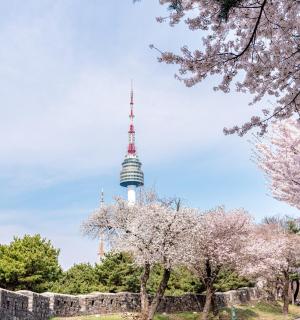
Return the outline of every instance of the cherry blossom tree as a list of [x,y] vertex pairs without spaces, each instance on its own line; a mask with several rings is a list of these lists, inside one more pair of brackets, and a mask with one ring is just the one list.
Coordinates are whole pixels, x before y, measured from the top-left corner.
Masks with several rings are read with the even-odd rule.
[[[105,232],[110,238],[113,250],[119,252],[125,251],[132,254],[137,264],[143,267],[143,273],[141,277],[141,312],[143,319],[152,320],[163,296],[169,280],[172,269],[175,265],[187,260],[186,242],[181,240],[187,237],[193,225],[195,225],[193,210],[177,206],[173,209],[172,202],[166,201],[162,202],[152,197],[147,197],[141,202],[133,206],[129,206],[125,200],[117,199],[115,204],[103,207],[93,213],[83,226],[84,232],[89,235],[98,236],[100,231]],[[153,299],[149,299],[147,291],[147,284],[152,268],[158,264],[162,265],[163,269],[163,274],[159,285]]]
[[[297,220],[297,219],[287,216],[288,215],[284,216],[275,215],[277,216],[273,216],[265,217],[262,221],[263,224],[272,225],[278,228],[278,227],[282,229],[286,232],[293,234],[299,234],[300,236],[300,231],[299,224]],[[293,276],[290,285],[290,289],[291,293],[290,293],[292,300],[292,304],[294,304],[297,299],[299,292],[300,287],[299,276],[299,270],[297,270]],[[283,282],[281,278],[277,278],[279,280],[274,283],[273,281],[273,287],[271,281],[271,288],[275,289],[275,300],[276,298],[277,300],[279,291],[284,287]]]
[[300,259],[300,236],[289,232],[277,224],[270,224],[268,225],[262,225],[255,230],[247,242],[247,246],[244,247],[241,256],[241,273],[245,275],[255,277],[253,278],[263,277],[267,280],[275,281],[279,276],[283,281],[283,314],[288,315],[289,298],[290,275],[294,272],[299,265]]
[[274,123],[272,127],[272,132],[265,137],[266,141],[259,141],[256,145],[255,159],[260,168],[265,172],[270,189],[274,197],[280,201],[284,201],[297,208],[300,209],[300,120],[289,119],[284,121]]
[[249,234],[252,229],[252,218],[242,209],[226,212],[222,206],[215,209],[209,211],[198,217],[198,221],[196,226],[191,233],[188,241],[193,243],[189,257],[189,265],[192,271],[197,275],[204,284],[206,288],[206,299],[203,314],[203,320],[208,319],[208,315],[212,307],[214,291],[214,284],[218,275],[222,268],[226,268],[235,269],[239,263],[239,257],[241,250],[245,243]]
[[210,1],[202,0],[158,0],[162,5],[167,4],[170,10],[170,16],[157,18],[159,22],[168,21],[172,27],[183,20],[191,31],[202,31],[202,43],[199,43],[199,49],[193,50],[184,45],[181,49],[181,53],[175,53],[162,50],[150,45],[161,53],[159,61],[180,66],[176,77],[190,87],[200,82],[210,75],[222,75],[222,80],[214,90],[221,90],[226,93],[230,91],[231,84],[235,81],[235,89],[240,92],[249,92],[255,96],[251,104],[256,103],[266,96],[272,96],[276,101],[275,105],[262,108],[262,115],[256,115],[243,125],[224,130],[225,134],[232,133],[237,133],[241,136],[254,127],[260,127],[260,134],[264,134],[270,119],[285,119],[300,114],[300,13],[298,0],[214,0]]

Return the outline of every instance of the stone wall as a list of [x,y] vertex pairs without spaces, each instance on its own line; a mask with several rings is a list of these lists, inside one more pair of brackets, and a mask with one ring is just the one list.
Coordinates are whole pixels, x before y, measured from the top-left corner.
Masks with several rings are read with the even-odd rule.
[[53,316],[72,316],[79,315],[80,313],[81,306],[80,305],[79,297],[77,296],[63,294],[49,293],[47,293],[49,292],[41,294],[41,295],[48,298],[50,300],[49,304],[50,314]]
[[81,308],[81,314],[102,314],[124,312],[134,312],[140,310],[140,294],[130,293],[125,292],[123,293],[94,293],[87,295],[80,295],[79,297]]
[[[131,293],[99,293],[97,292],[85,295],[79,295],[75,296],[62,294],[50,293],[37,294],[30,291],[25,291],[11,292],[0,288],[0,320],[46,320],[53,316],[68,316],[130,312],[136,312],[140,310],[140,299],[139,294]],[[184,311],[201,311],[204,305],[205,295],[186,294],[178,297],[168,296],[164,297],[159,306],[159,312],[165,312],[170,313]],[[220,307],[228,306],[232,304],[239,304],[257,300],[262,296],[257,288],[243,288],[223,293],[216,293],[215,298],[215,304]]]
[[0,319],[6,320],[23,319],[29,320],[31,318],[30,317],[28,313],[28,298],[24,296],[10,291],[0,289]]

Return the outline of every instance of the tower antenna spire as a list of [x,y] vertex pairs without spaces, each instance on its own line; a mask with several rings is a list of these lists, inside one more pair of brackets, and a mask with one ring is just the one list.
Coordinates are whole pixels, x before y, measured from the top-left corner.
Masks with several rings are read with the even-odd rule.
[[134,118],[134,109],[133,111],[134,103],[133,84],[131,80],[130,104],[130,115],[129,113],[130,122],[128,134],[129,134],[128,154],[128,156],[132,156],[136,155],[135,137]]

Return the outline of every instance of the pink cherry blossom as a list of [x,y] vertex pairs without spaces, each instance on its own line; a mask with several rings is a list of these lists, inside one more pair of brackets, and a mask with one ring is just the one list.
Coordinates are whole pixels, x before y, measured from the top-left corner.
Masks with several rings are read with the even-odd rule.
[[[253,103],[260,101],[263,97],[272,96],[277,103],[272,107],[263,107],[261,116],[256,115],[243,125],[224,130],[225,134],[232,133],[237,133],[242,136],[253,127],[260,127],[260,134],[264,134],[270,119],[284,119],[300,113],[300,2],[296,0],[241,0],[236,2],[225,15],[220,5],[221,1],[191,0],[159,0],[162,5],[167,4],[173,8],[169,16],[157,18],[159,22],[168,21],[172,27],[183,20],[190,30],[195,32],[195,42],[199,49],[191,49],[183,44],[180,54],[157,49],[160,53],[159,61],[180,66],[176,77],[190,87],[202,81],[209,75],[221,75],[223,80],[214,88],[228,93],[235,81],[235,90],[242,92],[248,92],[254,95]],[[200,42],[199,32],[202,37]]]
[[284,284],[283,293],[283,298],[284,302],[283,311],[286,315],[288,312],[290,276],[291,272],[294,272],[300,261],[300,236],[296,234],[290,233],[278,224],[272,224],[270,225],[263,225],[259,227],[252,233],[247,242],[247,245],[242,248],[240,259],[241,259],[240,272],[245,275],[254,277],[255,278],[262,277],[269,281],[275,281],[278,277],[282,278]]
[[260,168],[265,172],[268,183],[273,196],[280,201],[284,201],[297,208],[300,209],[300,124],[299,120],[290,119],[281,122],[277,122],[272,125],[272,132],[266,136],[264,141],[261,141],[256,144],[256,150],[255,155],[256,161]]

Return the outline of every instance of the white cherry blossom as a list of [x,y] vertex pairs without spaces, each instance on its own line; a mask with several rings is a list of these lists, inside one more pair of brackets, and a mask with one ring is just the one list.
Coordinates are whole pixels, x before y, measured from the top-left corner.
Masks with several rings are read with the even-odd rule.
[[202,81],[209,75],[222,75],[222,81],[214,88],[228,93],[235,78],[235,90],[242,92],[249,92],[255,96],[252,103],[256,103],[266,96],[272,96],[277,101],[273,107],[263,105],[262,116],[255,115],[246,123],[240,127],[236,126],[230,129],[224,129],[225,134],[237,132],[241,136],[254,127],[259,127],[261,135],[265,133],[269,119],[283,119],[300,113],[300,2],[296,0],[239,0],[235,1],[179,0],[159,0],[162,5],[166,4],[172,9],[170,16],[157,18],[161,22],[168,20],[172,27],[181,21],[185,22],[190,30],[195,32],[195,42],[197,49],[191,49],[183,44],[180,54],[159,49],[161,54],[159,61],[179,65],[179,71],[176,77],[181,80],[188,86],[193,86]]
[[284,121],[274,123],[272,127],[272,131],[265,137],[265,141],[258,142],[256,145],[256,151],[255,155],[256,161],[260,168],[265,172],[269,186],[273,196],[277,199],[285,202],[299,209],[300,209],[300,120],[289,119]]

